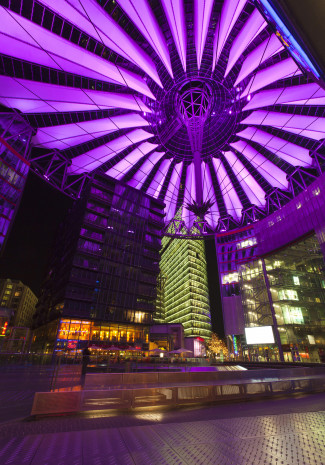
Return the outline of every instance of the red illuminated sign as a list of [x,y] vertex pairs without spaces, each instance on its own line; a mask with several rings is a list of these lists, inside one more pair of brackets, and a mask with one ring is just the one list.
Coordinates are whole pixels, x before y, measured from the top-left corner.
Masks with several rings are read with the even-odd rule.
[[5,322],[3,327],[2,330],[1,336],[5,336],[8,324],[8,322]]
[[68,340],[67,348],[70,349],[76,349],[77,347],[77,345],[78,341],[76,340],[70,340],[69,342]]

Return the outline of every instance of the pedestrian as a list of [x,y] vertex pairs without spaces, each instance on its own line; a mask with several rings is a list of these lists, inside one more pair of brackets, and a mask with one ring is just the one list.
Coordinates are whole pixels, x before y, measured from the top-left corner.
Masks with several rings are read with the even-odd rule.
[[81,382],[82,386],[84,386],[86,373],[87,369],[87,365],[89,364],[90,358],[91,353],[87,345],[83,350],[82,353],[82,365]]

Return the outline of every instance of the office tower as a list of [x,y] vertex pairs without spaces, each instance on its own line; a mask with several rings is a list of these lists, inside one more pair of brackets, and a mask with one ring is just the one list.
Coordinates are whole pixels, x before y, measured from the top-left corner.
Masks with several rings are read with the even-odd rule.
[[78,347],[90,342],[103,345],[116,344],[123,346],[136,344],[141,348],[147,348],[149,327],[152,323],[156,297],[156,284],[159,271],[159,251],[161,244],[161,230],[163,219],[163,204],[156,200],[126,185],[119,183],[105,175],[98,174],[89,183],[83,193],[83,197],[75,203],[60,231],[50,268],[43,286],[35,322],[37,326],[46,324],[50,327],[57,326],[57,347],[67,348],[70,340],[76,341]]
[[163,294],[163,301],[165,322],[170,323],[181,323],[184,328],[184,336],[193,338],[200,337],[208,340],[211,336],[211,319],[210,312],[206,262],[204,241],[189,240],[164,237],[162,240],[162,245],[160,266],[161,272],[165,278]]
[[0,307],[6,308],[12,311],[8,326],[15,326],[31,328],[33,321],[33,316],[35,312],[36,306],[38,300],[36,296],[29,287],[25,285],[19,280],[7,279],[0,279]]

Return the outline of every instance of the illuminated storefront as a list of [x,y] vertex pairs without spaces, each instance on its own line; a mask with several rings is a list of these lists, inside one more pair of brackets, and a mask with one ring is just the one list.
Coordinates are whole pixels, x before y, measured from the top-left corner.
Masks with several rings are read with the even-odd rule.
[[54,321],[49,324],[37,329],[34,334],[34,347],[43,346],[45,340],[48,344],[47,348],[49,352],[54,349],[58,351],[66,351],[83,349],[86,346],[90,346],[94,345],[106,349],[112,346],[117,347],[121,349],[136,348],[140,350],[147,350],[147,345],[149,342],[149,327],[138,326],[134,325],[108,323],[102,322],[96,322],[88,320],[82,320],[63,318],[64,319]]

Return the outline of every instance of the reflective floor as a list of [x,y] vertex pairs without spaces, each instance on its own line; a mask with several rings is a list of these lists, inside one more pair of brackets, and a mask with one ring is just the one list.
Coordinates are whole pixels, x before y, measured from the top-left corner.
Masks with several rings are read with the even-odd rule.
[[233,404],[171,409],[139,409],[132,413],[122,412],[107,412],[69,417],[46,418],[34,421],[22,420],[0,424],[0,465],[113,465],[117,464],[130,465],[219,464],[280,465],[325,464],[325,393],[312,395]]

